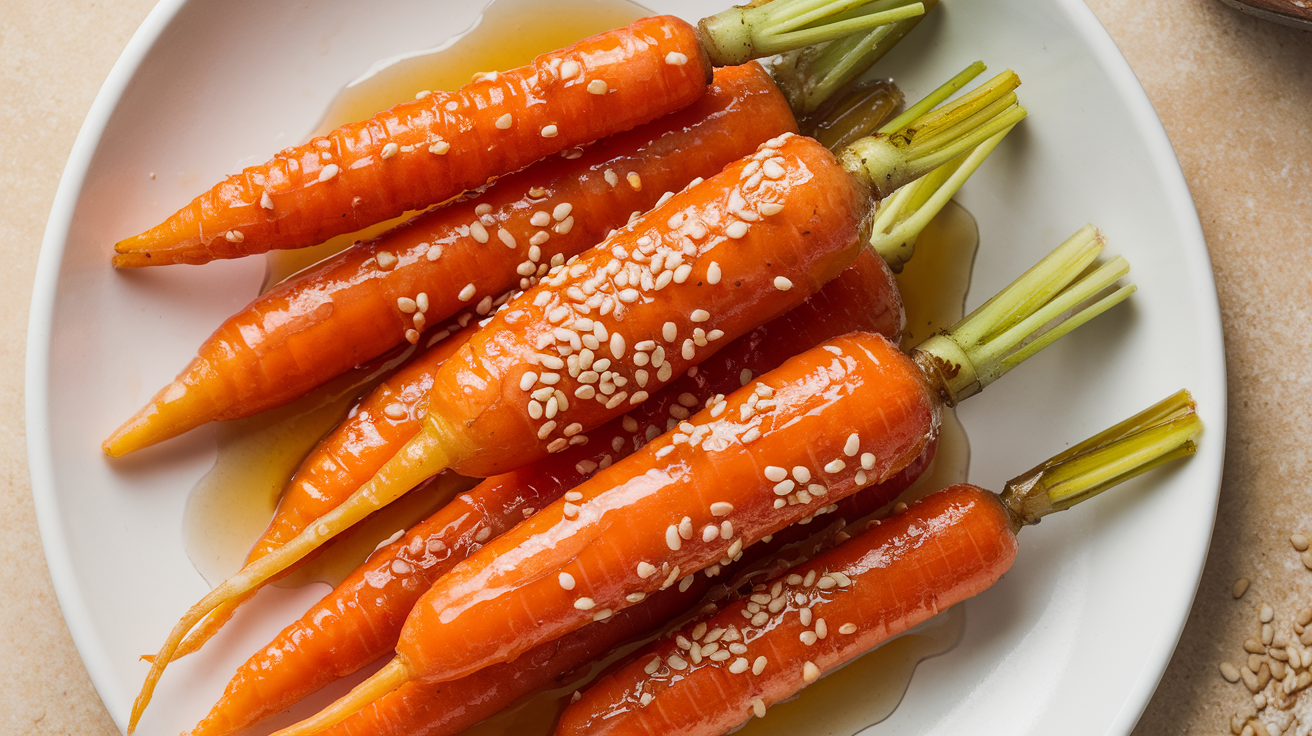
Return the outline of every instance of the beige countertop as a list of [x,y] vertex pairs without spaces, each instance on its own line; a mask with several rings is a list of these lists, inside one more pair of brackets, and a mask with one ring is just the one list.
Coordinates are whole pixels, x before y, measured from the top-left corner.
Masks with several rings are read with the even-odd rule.
[[[1306,439],[1312,434],[1312,298],[1308,287],[1312,264],[1312,33],[1258,21],[1211,0],[1088,0],[1144,85],[1175,147],[1199,210],[1217,280],[1225,330],[1230,403],[1227,460],[1217,526],[1192,615],[1167,673],[1135,735],[1228,733],[1230,715],[1254,704],[1248,689],[1221,679],[1218,663],[1244,664],[1243,640],[1260,636],[1259,608],[1271,603],[1276,631],[1287,631],[1296,611],[1312,603],[1312,578],[1288,540],[1293,531],[1312,532],[1312,452]],[[42,232],[71,144],[102,81],[154,0],[117,0],[113,3],[0,0],[0,252],[8,264],[0,280],[0,560],[0,734],[111,734],[116,732],[79,659],[55,600],[38,535],[27,473],[23,421],[23,361],[28,304]],[[1242,600],[1232,598],[1231,587],[1240,576],[1253,581]],[[1286,728],[1272,708],[1263,717]]]

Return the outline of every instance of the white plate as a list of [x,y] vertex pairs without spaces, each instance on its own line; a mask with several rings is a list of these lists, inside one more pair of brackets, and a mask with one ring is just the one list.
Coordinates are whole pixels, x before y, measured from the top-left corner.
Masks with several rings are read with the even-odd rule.
[[[957,650],[921,665],[900,708],[873,733],[1125,734],[1133,727],[1169,659],[1190,606],[1210,538],[1220,477],[1225,423],[1224,368],[1218,306],[1200,225],[1169,141],[1132,72],[1089,10],[1078,0],[946,0],[883,65],[913,100],[976,58],[1020,72],[1029,116],[966,187],[959,199],[977,216],[983,240],[969,306],[973,307],[1086,221],[1097,223],[1110,238],[1110,252],[1128,256],[1141,291],[1130,302],[1087,326],[965,405],[961,413],[973,442],[972,480],[990,487],[1183,386],[1193,390],[1208,428],[1199,455],[1025,533],[1017,565],[999,584],[968,604],[966,634]],[[115,721],[122,726],[147,667],[136,656],[155,651],[176,618],[208,589],[182,550],[181,522],[186,492],[213,461],[213,434],[205,429],[114,464],[100,455],[99,442],[185,364],[205,334],[255,294],[264,268],[260,259],[117,273],[108,266],[112,242],[158,221],[218,178],[306,136],[337,91],[378,59],[429,46],[469,25],[477,10],[458,0],[284,2],[164,0],[147,18],[106,80],[76,141],[46,230],[32,306],[27,371],[27,429],[34,496],[51,574],[69,627],[95,684]],[[206,650],[169,668],[142,725],[143,734],[178,733],[204,713],[239,663],[323,590],[262,592],[253,615]],[[650,3],[693,20],[709,5],[691,0]]]

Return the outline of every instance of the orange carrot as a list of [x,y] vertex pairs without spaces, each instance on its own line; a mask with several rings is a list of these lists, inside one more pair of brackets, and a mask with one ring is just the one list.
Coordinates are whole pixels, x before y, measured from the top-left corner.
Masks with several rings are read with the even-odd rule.
[[298,736],[333,724],[408,681],[443,682],[516,657],[527,649],[609,616],[694,571],[731,562],[750,544],[908,466],[937,434],[939,408],[964,399],[1075,327],[1127,297],[1134,289],[1127,285],[1081,310],[1076,308],[1110,287],[1128,268],[1119,257],[1076,282],[1102,248],[1095,231],[1086,227],[974,314],[905,356],[882,336],[854,332],[799,355],[577,487],[578,499],[553,504],[491,543],[439,580],[418,602],[405,623],[394,660],[329,709],[279,735]]
[[[811,682],[890,638],[987,589],[1011,567],[1017,551],[1016,532],[1050,513],[1070,507],[1109,487],[1167,461],[1192,453],[1201,426],[1187,393],[1183,392],[1008,483],[1001,496],[969,484],[956,485],[930,495],[843,545],[756,587],[753,595],[638,651],[621,667],[599,680],[565,711],[555,732],[557,736],[590,735],[601,736],[642,735],[717,736],[765,714],[768,706],[792,697]],[[742,643],[734,652],[722,643],[729,638]]]
[[[546,156],[623,131],[688,105],[704,93],[713,69],[832,39],[924,13],[919,4],[817,25],[812,21],[847,10],[853,2],[829,0],[818,10],[796,0],[778,0],[752,12],[761,17],[760,27],[742,24],[750,18],[739,11],[708,19],[700,30],[672,16],[646,18],[536,58],[531,64],[505,72],[483,74],[456,92],[436,92],[285,150],[266,163],[228,178],[154,228],[116,244],[115,266],[123,267],[204,262],[285,248],[303,247],[451,198]],[[792,31],[803,24],[811,24],[805,33]]]
[[[393,649],[407,614],[424,591],[458,562],[595,473],[626,456],[666,430],[668,424],[686,419],[704,402],[739,388],[745,378],[773,369],[786,358],[832,336],[859,329],[875,331],[897,340],[904,321],[901,302],[888,267],[867,249],[851,268],[798,308],[740,338],[628,414],[588,434],[591,442],[488,480],[406,532],[403,538],[380,550],[333,591],[243,665],[209,715],[193,731],[194,736],[228,734],[287,707],[330,682],[355,671]],[[295,500],[285,497],[279,509],[298,508],[296,514],[274,522],[255,550],[271,549],[315,520],[303,489]],[[407,367],[404,385],[428,388],[434,367],[419,360]],[[385,424],[401,429],[399,445],[418,431],[418,421],[411,414]],[[354,488],[326,477],[315,489]],[[367,411],[361,409],[345,427],[358,427]],[[339,442],[330,435],[323,444],[335,447]],[[370,398],[368,404],[377,408],[383,401]],[[338,465],[325,459],[310,465]],[[321,505],[326,496],[317,492],[316,501]]]
[[134,706],[132,724],[142,712],[165,666],[186,634],[216,606],[252,590],[321,544],[437,472],[449,468],[466,475],[487,476],[587,441],[586,432],[621,414],[732,339],[794,307],[844,270],[858,254],[866,234],[861,230],[878,194],[892,191],[1016,124],[1024,115],[1012,91],[1020,80],[1006,72],[952,105],[913,120],[889,134],[859,140],[843,152],[845,167],[815,142],[789,134],[769,141],[755,155],[729,165],[719,174],[680,193],[615,233],[602,245],[549,272],[543,282],[507,304],[436,373],[422,431],[355,494],[300,535],[220,584],[187,612],[166,638]]
[[708,93],[684,109],[623,134],[599,141],[576,158],[552,158],[501,180],[478,197],[431,210],[376,239],[348,249],[262,295],[217,329],[183,373],[104,443],[105,452],[116,457],[182,433],[210,421],[243,417],[283,404],[357,364],[431,331],[460,310],[472,307],[485,316],[499,296],[512,288],[528,288],[551,267],[595,245],[611,230],[626,223],[633,212],[649,209],[667,191],[678,191],[694,178],[710,176],[772,137],[797,128],[781,94],[758,64],[719,69]]
[[[573,679],[582,666],[603,656],[609,649],[644,635],[701,599],[717,580],[725,579],[730,591],[738,587],[738,571],[749,577],[801,552],[806,558],[813,547],[845,538],[844,526],[872,513],[908,487],[924,471],[932,457],[932,446],[894,478],[844,499],[825,519],[831,520],[829,527],[818,535],[807,532],[808,526],[794,525],[745,550],[745,558],[720,574],[690,576],[676,585],[648,596],[643,602],[528,651],[511,662],[491,666],[462,679],[441,683],[409,683],[377,700],[349,718],[324,732],[325,736],[453,736],[506,707],[524,695],[547,686],[559,687]],[[702,611],[717,609],[716,603],[708,603]],[[791,562],[778,565],[786,569]]]

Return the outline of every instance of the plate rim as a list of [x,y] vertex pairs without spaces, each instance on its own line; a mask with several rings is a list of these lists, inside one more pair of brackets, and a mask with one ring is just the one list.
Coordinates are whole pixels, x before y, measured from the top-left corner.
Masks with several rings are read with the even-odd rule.
[[[29,478],[41,541],[52,583],[65,623],[94,687],[118,727],[123,728],[125,714],[117,713],[106,696],[115,689],[113,668],[96,635],[77,577],[61,523],[54,477],[54,462],[49,441],[48,376],[52,338],[50,322],[73,214],[106,126],[138,69],[180,10],[194,0],[160,0],[129,39],[96,95],[77,134],[55,194],[38,255],[27,327],[24,391],[24,414]],[[1219,370],[1220,405],[1206,432],[1221,449],[1208,455],[1213,465],[1207,469],[1214,481],[1211,493],[1210,522],[1194,542],[1196,562],[1191,596],[1178,598],[1172,612],[1176,622],[1172,636],[1161,636],[1152,646],[1125,703],[1113,719],[1109,733],[1129,734],[1138,722],[1161,681],[1185,627],[1202,579],[1214,529],[1223,474],[1228,417],[1228,385],[1219,297],[1199,215],[1182,168],[1165,129],[1140,81],[1106,29],[1083,0],[1053,0],[1085,43],[1147,143],[1145,154],[1152,168],[1162,177],[1169,213],[1183,244],[1203,256],[1190,265],[1190,280],[1208,289],[1197,300],[1207,313],[1198,315],[1216,328],[1202,332],[1212,344],[1200,345],[1200,353],[1211,354]]]

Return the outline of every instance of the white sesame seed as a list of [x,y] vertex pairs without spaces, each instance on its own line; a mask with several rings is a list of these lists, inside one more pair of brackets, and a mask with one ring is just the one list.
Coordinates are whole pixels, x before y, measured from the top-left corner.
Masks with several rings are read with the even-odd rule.
[[666,538],[667,546],[673,551],[677,551],[680,549],[682,540],[678,532],[678,529],[676,525],[670,525],[666,531]]
[[676,654],[668,657],[666,661],[671,668],[675,670],[682,670],[688,668],[688,662]]
[[784,480],[774,486],[773,491],[777,496],[786,496],[790,494],[796,486],[795,482],[791,480]]
[[732,521],[726,520],[720,524],[720,537],[726,540],[733,538],[733,530]]
[[649,578],[657,572],[657,568],[649,563],[644,561],[643,562],[639,562],[636,568],[636,572],[641,579],[645,579]]
[[475,221],[469,225],[470,235],[479,243],[487,243],[489,239],[489,235],[483,224],[477,221]]
[[832,572],[828,575],[835,580],[840,587],[847,587],[852,583],[851,578],[845,574],[840,572]]
[[443,140],[439,140],[432,143],[428,148],[429,152],[436,155],[444,155],[450,151],[451,146],[449,142]]
[[743,542],[741,538],[739,538],[732,543],[726,553],[727,558],[736,558],[743,548]]
[[571,213],[573,208],[571,203],[565,202],[557,205],[552,212],[552,217],[557,221],[564,221]]
[[771,159],[762,166],[762,171],[769,179],[777,179],[782,177],[785,173],[784,168],[778,163],[776,159]]
[[771,216],[776,214],[783,209],[783,205],[780,203],[775,203],[771,202],[769,203],[763,203],[758,207],[758,211],[765,216]]
[[630,398],[630,404],[639,404],[646,400],[649,396],[646,391],[637,391]]
[[764,626],[766,622],[770,620],[770,615],[764,611],[760,611],[752,615],[751,621],[753,626]]
[[785,480],[788,474],[785,468],[777,466],[767,466],[764,470],[764,474],[767,479],[773,482],[779,482]]
[[799,639],[805,646],[811,646],[815,644],[818,637],[816,633],[809,630],[807,630],[800,633]]
[[[756,718],[764,718],[766,714],[766,706],[763,700],[759,697],[753,697],[750,702],[753,714]],[[753,674],[759,674],[754,666],[753,667]],[[764,658],[758,658],[758,662],[762,660]]]
[[555,421],[549,421],[540,426],[537,435],[540,440],[545,440],[551,433],[556,428],[557,424]]
[[665,58],[665,62],[670,65],[681,66],[687,63],[688,57],[683,53],[675,51],[670,51]]
[[491,311],[493,299],[491,295],[486,295],[478,304],[475,308],[476,313],[480,315],[486,315]]
[[503,228],[498,228],[497,234],[502,243],[511,248],[517,247],[517,242],[513,235],[508,231]]
[[404,313],[411,314],[417,310],[417,305],[415,301],[408,297],[400,297],[397,301],[398,309]]
[[824,466],[824,470],[826,473],[835,474],[844,470],[846,466],[845,462],[841,459],[836,458]]
[[398,144],[394,142],[388,142],[383,148],[380,154],[382,159],[386,160],[392,157],[398,152],[399,148]]
[[596,605],[592,598],[583,597],[575,600],[573,605],[576,609],[585,611],[593,609]]
[[626,595],[626,601],[632,604],[641,603],[645,598],[647,594],[640,592],[637,592]]
[[558,136],[558,127],[554,124],[550,124],[541,128],[540,135],[544,138],[552,138]]
[[641,191],[642,187],[641,176],[636,172],[630,172],[626,175],[626,179],[631,188],[636,191]]
[[328,164],[319,172],[318,180],[320,183],[329,181],[337,175],[339,171],[339,166],[336,164]]
[[235,243],[240,243],[244,241],[244,235],[239,230],[228,230],[224,236],[227,241]]
[[821,671],[812,661],[806,661],[803,666],[803,678],[806,683],[810,683],[813,682],[820,677]]
[[512,115],[509,113],[505,113],[495,121],[495,126],[499,129],[507,129],[512,126],[513,120]]
[[695,323],[702,323],[708,321],[710,316],[706,310],[702,309],[695,309],[690,316],[691,321]]
[[826,590],[831,589],[837,586],[837,581],[831,576],[826,574],[818,579],[815,586],[822,590]]
[[384,413],[388,418],[396,420],[405,417],[407,413],[404,407],[398,403],[391,403],[384,408]]
[[712,524],[703,528],[702,537],[703,542],[708,543],[712,542],[719,537],[719,528]]
[[695,356],[695,342],[691,339],[685,339],[682,345],[681,354],[684,360],[692,360]]
[[644,670],[646,674],[651,675],[655,673],[660,667],[662,660],[659,655],[656,655],[645,665]]
[[739,239],[745,236],[748,230],[748,226],[747,223],[740,221],[735,221],[728,226],[725,230],[725,234],[732,239]]
[[860,445],[860,440],[858,434],[854,432],[848,436],[844,449],[844,453],[849,457],[853,457],[857,455]]
[[790,279],[780,276],[775,278],[773,284],[775,288],[782,291],[786,291],[791,289],[793,285]]
[[598,79],[593,79],[587,86],[587,91],[592,94],[597,95],[607,94],[609,86],[605,81]]
[[561,572],[558,577],[560,586],[565,590],[572,590],[575,586],[575,580],[572,575],[566,572]]
[[857,626],[853,623],[844,623],[838,630],[840,634],[847,635],[851,635],[857,631]]
[[625,341],[622,335],[618,333],[614,333],[610,335],[609,345],[609,349],[612,356],[617,360],[623,357],[626,348]]

